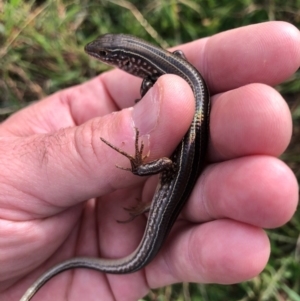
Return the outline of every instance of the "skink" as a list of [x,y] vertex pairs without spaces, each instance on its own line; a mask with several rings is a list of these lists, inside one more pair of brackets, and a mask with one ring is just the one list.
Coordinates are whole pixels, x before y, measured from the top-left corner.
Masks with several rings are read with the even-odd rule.
[[[85,51],[90,55],[105,63],[115,66],[133,75],[143,78],[141,89],[141,97],[147,92],[160,76],[167,74],[176,74],[188,82],[194,94],[196,104],[194,117],[189,129],[171,157],[172,164],[166,163],[166,167],[160,162],[157,169],[151,170],[149,174],[161,172],[158,186],[152,201],[147,222],[142,240],[134,252],[126,257],[119,259],[108,259],[83,257],[70,259],[55,266],[40,277],[26,292],[20,301],[29,301],[35,294],[50,278],[63,271],[75,268],[88,268],[108,273],[121,274],[132,273],[142,268],[151,261],[160,249],[182,208],[189,197],[197,179],[203,167],[208,140],[209,117],[210,103],[209,94],[204,80],[195,67],[188,63],[181,51],[169,52],[133,36],[121,34],[106,34],[85,46]],[[138,130],[136,136],[136,156],[132,157],[113,146],[108,141],[101,139],[107,144],[129,158],[131,162],[133,172],[139,175],[139,166],[134,166],[137,160],[143,158],[142,149],[137,148]],[[137,165],[141,164],[145,167],[143,163],[137,162]],[[155,167],[156,162],[151,165]]]

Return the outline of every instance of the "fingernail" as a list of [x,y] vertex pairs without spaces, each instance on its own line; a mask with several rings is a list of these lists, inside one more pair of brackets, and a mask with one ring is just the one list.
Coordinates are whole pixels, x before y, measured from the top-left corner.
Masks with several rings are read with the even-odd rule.
[[151,88],[143,98],[134,106],[132,115],[134,126],[137,127],[142,135],[148,134],[154,130],[157,125],[160,112],[161,101],[162,97],[161,88],[158,81],[157,84]]

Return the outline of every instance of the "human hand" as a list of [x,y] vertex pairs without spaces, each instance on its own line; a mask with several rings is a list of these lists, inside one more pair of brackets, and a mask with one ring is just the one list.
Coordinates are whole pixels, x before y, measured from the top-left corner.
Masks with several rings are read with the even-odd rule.
[[[2,164],[0,187],[0,255],[0,300],[18,300],[35,279],[54,264],[75,256],[118,258],[129,254],[139,244],[146,218],[140,217],[123,226],[115,221],[128,218],[123,208],[136,203],[136,198],[146,201],[151,201],[157,178],[144,179],[115,168],[114,164],[129,166],[127,160],[101,142],[99,137],[103,137],[132,154],[134,143],[134,126],[138,127],[146,143],[149,139],[150,159],[170,155],[188,128],[194,113],[194,96],[186,81],[172,75],[163,76],[134,108],[129,108],[138,96],[140,80],[114,69],[82,85],[59,92],[19,112],[0,125],[0,156]],[[109,275],[83,269],[61,273],[38,292],[37,300],[89,300],[101,295],[106,300],[135,300],[147,293],[149,289],[177,282],[234,283],[252,278],[264,268],[269,256],[269,241],[262,228],[279,227],[290,219],[297,205],[297,183],[291,170],[277,158],[287,147],[291,134],[291,117],[287,105],[280,95],[271,87],[283,81],[297,70],[300,61],[299,30],[284,22],[271,22],[232,30],[178,47],[206,79],[212,95],[212,106],[210,128],[209,162],[165,245],[158,255],[144,270],[128,275]]]

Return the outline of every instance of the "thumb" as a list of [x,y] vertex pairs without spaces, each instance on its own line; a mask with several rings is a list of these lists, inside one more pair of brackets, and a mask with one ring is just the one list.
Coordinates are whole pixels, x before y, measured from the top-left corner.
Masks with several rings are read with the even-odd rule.
[[[188,84],[182,79],[174,75],[167,75],[160,78],[139,103],[132,107],[101,117],[93,119],[77,127],[61,129],[53,134],[16,138],[6,138],[1,142],[0,157],[4,158],[1,153],[9,158],[0,172],[2,191],[6,191],[6,195],[12,196],[10,205],[17,213],[18,219],[28,218],[28,213],[37,215],[39,217],[53,215],[90,198],[103,195],[117,189],[123,188],[143,180],[126,171],[115,168],[115,164],[126,167],[130,166],[127,158],[108,147],[99,138],[104,138],[114,145],[129,153],[134,155],[135,127],[139,129],[141,138],[145,144],[144,154],[149,153],[149,161],[165,156],[169,156],[181,140],[188,129],[194,115],[194,96]],[[20,197],[25,201],[20,203]]]

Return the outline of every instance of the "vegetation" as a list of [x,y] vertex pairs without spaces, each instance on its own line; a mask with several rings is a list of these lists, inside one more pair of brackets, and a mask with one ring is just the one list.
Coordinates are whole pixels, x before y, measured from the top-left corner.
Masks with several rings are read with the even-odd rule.
[[[12,112],[34,101],[63,88],[83,82],[103,71],[106,67],[89,58],[83,51],[83,46],[100,34],[108,32],[120,32],[133,34],[149,40],[154,40],[162,46],[174,45],[217,33],[228,29],[269,20],[285,20],[299,27],[300,21],[300,0],[287,1],[271,0],[266,1],[244,0],[151,0],[142,1],[108,0],[91,1],[85,0],[48,0],[30,1],[12,0],[4,3],[0,1],[0,118],[3,119]],[[268,232],[272,246],[271,258],[265,270],[254,279],[237,285],[223,286],[219,285],[183,284],[163,288],[150,293],[144,300],[237,300],[241,301],[260,300],[300,300],[300,267],[299,263],[300,245],[299,235],[300,231],[300,210],[286,226]],[[288,163],[299,179],[300,173],[300,104],[300,72],[278,87],[290,106],[294,121],[294,135],[289,148],[282,157]]]

